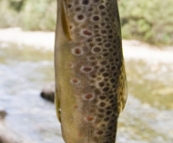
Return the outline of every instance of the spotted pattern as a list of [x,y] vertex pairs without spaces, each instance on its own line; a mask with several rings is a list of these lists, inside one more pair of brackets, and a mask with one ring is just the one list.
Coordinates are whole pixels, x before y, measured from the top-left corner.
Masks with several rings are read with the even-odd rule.
[[74,46],[68,48],[74,58],[73,64],[71,61],[67,61],[67,66],[72,67],[66,70],[72,70],[75,76],[70,78],[69,82],[74,85],[81,85],[74,87],[77,95],[79,95],[76,100],[79,102],[78,112],[80,112],[82,116],[80,118],[79,129],[79,133],[83,134],[81,142],[89,141],[86,143],[114,143],[115,141],[117,119],[120,111],[124,105],[125,101],[124,95],[125,81],[126,78],[125,75],[121,45],[121,39],[120,26],[116,0],[66,0],[67,10],[67,16],[69,24],[70,33],[73,39],[70,44]]
[[71,50],[72,54],[76,56],[80,56],[84,54],[83,49],[80,47],[76,47]]

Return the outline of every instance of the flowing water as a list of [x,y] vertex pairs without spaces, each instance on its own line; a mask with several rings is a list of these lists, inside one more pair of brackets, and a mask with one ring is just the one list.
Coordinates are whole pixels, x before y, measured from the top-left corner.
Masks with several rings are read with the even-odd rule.
[[[40,98],[40,92],[43,87],[54,80],[53,57],[53,51],[38,50],[32,47],[14,45],[0,42],[0,108],[5,109],[8,113],[6,124],[12,128],[16,132],[22,136],[37,143],[63,143],[61,135],[60,125],[55,114],[55,108],[53,104],[44,100],[45,99]],[[117,143],[172,143],[173,139],[173,123],[172,119],[173,115],[173,88],[171,87],[173,84],[173,65],[170,63],[161,63],[159,62],[151,63],[143,61],[131,60],[126,59],[126,66],[128,81],[128,86],[129,96],[126,108],[121,115],[119,119],[119,126],[117,138]]]

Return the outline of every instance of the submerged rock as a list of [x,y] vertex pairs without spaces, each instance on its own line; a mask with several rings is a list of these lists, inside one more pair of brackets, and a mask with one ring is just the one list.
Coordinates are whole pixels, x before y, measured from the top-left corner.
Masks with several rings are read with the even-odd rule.
[[55,83],[52,83],[44,87],[40,94],[41,97],[51,102],[54,102],[55,90]]

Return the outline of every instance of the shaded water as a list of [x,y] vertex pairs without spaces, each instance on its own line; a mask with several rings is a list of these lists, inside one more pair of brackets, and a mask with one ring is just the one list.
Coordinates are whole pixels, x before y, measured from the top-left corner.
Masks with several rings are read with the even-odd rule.
[[[43,51],[28,47],[21,47],[11,44],[0,43],[0,106],[8,111],[7,121],[8,125],[12,127],[17,133],[38,143],[64,143],[61,136],[60,125],[56,118],[54,105],[40,98],[39,94],[42,88],[43,87],[54,79],[53,66],[53,52]],[[117,138],[117,143],[172,143],[173,137],[173,124],[172,120],[173,114],[173,89],[170,87],[173,82],[173,65],[166,63],[147,63],[143,61],[126,60],[126,66],[128,81],[129,96],[127,105],[125,110],[121,115],[119,121],[119,126]]]

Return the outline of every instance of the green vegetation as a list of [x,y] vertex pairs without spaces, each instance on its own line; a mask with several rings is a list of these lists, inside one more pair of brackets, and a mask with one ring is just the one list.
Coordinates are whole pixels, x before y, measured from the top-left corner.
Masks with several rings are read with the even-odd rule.
[[0,26],[1,28],[14,27],[18,26],[21,27],[26,30],[37,30],[52,31],[55,29],[56,17],[56,0],[0,0],[0,16],[1,14],[0,21]]
[[[122,27],[122,32],[123,38],[130,39],[136,39],[144,41],[153,44],[160,44],[169,45],[173,44],[173,27],[172,29],[173,21],[173,12],[172,8],[173,2],[172,0],[165,0],[167,1],[159,0],[154,0],[150,1],[142,0],[125,1],[121,0],[119,3],[119,7],[121,19]],[[55,29],[56,17],[56,0],[0,0],[0,27],[2,28],[15,26],[19,26],[27,30],[47,30],[52,31]]]
[[173,39],[172,41],[173,35],[173,27],[172,29],[173,21],[173,11],[171,7],[172,4],[173,6],[173,1],[171,0],[161,1],[163,0],[154,0],[150,1],[142,0],[138,0],[128,1],[130,0],[124,1],[122,0],[120,3],[120,12],[122,24],[122,33],[124,38],[128,38],[132,39],[133,38],[147,42],[153,44],[173,44]]

